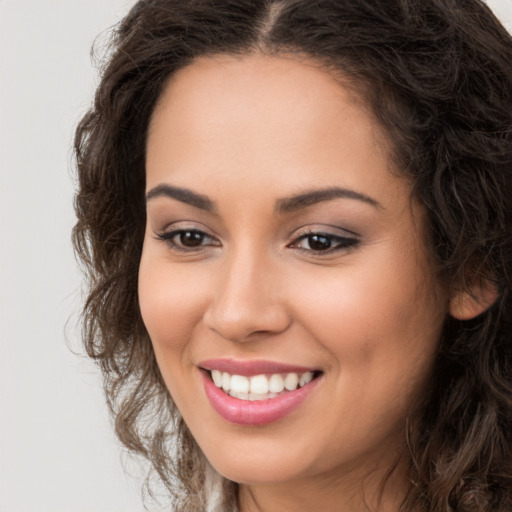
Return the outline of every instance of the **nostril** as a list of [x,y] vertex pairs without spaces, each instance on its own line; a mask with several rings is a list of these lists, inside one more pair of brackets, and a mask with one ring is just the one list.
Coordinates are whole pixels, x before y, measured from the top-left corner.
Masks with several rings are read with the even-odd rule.
[[265,337],[284,332],[290,324],[288,318],[277,319],[275,318],[267,318],[263,315],[259,316],[254,320],[248,316],[235,318],[219,318],[205,317],[205,323],[208,328],[226,340],[234,342],[249,342],[258,341]]
[[249,255],[244,251],[244,258],[239,254],[236,262],[232,264],[226,272],[219,270],[218,283],[215,294],[204,313],[204,325],[227,340],[238,342],[255,341],[263,337],[284,331],[290,324],[290,317],[286,302],[283,298],[279,286],[279,278],[272,279],[269,268],[265,267],[265,274],[261,269],[263,265],[261,261],[254,262],[254,255]]

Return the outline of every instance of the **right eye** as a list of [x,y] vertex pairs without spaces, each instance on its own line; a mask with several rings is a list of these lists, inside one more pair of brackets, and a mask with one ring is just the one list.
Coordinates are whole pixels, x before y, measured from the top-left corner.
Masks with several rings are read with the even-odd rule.
[[171,249],[190,252],[200,250],[206,247],[217,246],[221,245],[216,239],[201,230],[193,229],[181,229],[157,234],[159,240],[165,241],[169,245]]

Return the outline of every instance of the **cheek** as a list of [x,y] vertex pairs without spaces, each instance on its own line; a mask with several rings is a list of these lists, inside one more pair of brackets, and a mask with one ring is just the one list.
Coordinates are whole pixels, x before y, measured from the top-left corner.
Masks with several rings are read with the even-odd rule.
[[417,262],[417,258],[409,258],[399,262],[384,253],[374,259],[379,263],[369,262],[363,265],[360,260],[355,265],[337,269],[322,276],[319,271],[313,279],[301,280],[301,286],[295,285],[294,294],[298,313],[317,340],[335,355],[334,361],[347,369],[364,366],[383,374],[390,368],[408,364],[413,369],[423,361],[431,360],[436,349],[447,308],[447,301],[429,276],[429,268]]
[[139,303],[142,317],[152,343],[158,365],[167,388],[181,412],[187,414],[188,410],[199,406],[196,394],[190,394],[187,387],[181,384],[187,380],[194,369],[190,362],[191,339],[202,315],[202,300],[204,293],[184,271],[176,272],[166,259],[159,259],[143,253],[139,271]]
[[376,442],[386,432],[394,432],[403,428],[403,421],[425,384],[434,360],[445,315],[444,299],[437,300],[436,285],[423,283],[425,278],[416,265],[409,263],[409,267],[395,265],[365,266],[365,272],[356,272],[355,267],[340,269],[338,275],[323,279],[318,277],[294,289],[303,324],[330,355],[331,371],[327,373],[337,397],[331,404],[333,418],[331,436],[336,439],[341,430],[339,418],[344,418],[342,438],[365,439],[364,443]]
[[191,333],[202,314],[202,303],[204,299],[204,290],[199,280],[190,279],[187,275],[187,270],[182,268],[180,272],[174,272],[172,266],[168,262],[153,258],[148,254],[143,253],[139,271],[139,300],[142,317],[158,356],[159,351],[179,351],[185,349]]

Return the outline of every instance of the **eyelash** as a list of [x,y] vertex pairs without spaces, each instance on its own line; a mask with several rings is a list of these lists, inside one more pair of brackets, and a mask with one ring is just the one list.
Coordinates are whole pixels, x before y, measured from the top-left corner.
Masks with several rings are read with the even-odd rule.
[[[205,238],[207,239],[214,240],[214,238],[203,231],[196,229],[179,229],[168,232],[157,233],[157,238],[162,241],[166,242],[172,250],[188,253],[195,252],[204,248],[209,247],[202,244],[195,246],[187,246],[183,244],[183,239],[180,244],[175,242],[174,239],[179,236],[184,236],[185,234],[198,235],[201,239],[201,243]],[[215,246],[220,246],[220,242],[216,244],[209,244]]]
[[[347,237],[319,231],[311,231],[301,235],[287,247],[295,247],[302,252],[309,254],[322,255],[330,254],[342,251],[347,251],[355,247],[360,241],[354,237]],[[324,250],[314,249],[307,249],[302,247],[298,247],[298,244],[303,241],[309,239],[309,245],[314,238],[321,239],[325,239],[330,245],[335,244],[334,247],[331,246]]]
[[[299,236],[290,244],[287,247],[295,248],[303,253],[317,255],[325,255],[343,251],[348,251],[355,247],[360,241],[355,237],[347,237],[319,231],[310,231]],[[214,241],[215,239],[203,231],[196,229],[178,229],[169,232],[157,233],[157,239],[163,241],[173,250],[186,253],[191,253],[199,251],[209,247],[220,247],[220,242],[214,243],[204,244],[204,239]],[[300,242],[309,239],[310,245],[315,237],[317,242],[323,243],[319,239],[324,239],[330,246],[324,250],[318,249],[299,247]],[[199,245],[186,246],[183,242],[183,238],[179,243],[175,241],[176,238],[185,236],[186,234],[198,237]],[[331,244],[335,244],[333,248]]]

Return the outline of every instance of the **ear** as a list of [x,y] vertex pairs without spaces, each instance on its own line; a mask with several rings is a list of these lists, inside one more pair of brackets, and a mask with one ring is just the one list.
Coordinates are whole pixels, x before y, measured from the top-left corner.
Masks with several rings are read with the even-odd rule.
[[459,320],[469,320],[474,318],[482,313],[494,304],[499,295],[496,286],[487,280],[485,280],[474,286],[469,290],[463,290],[455,292],[450,299],[449,308],[449,312],[451,316]]

